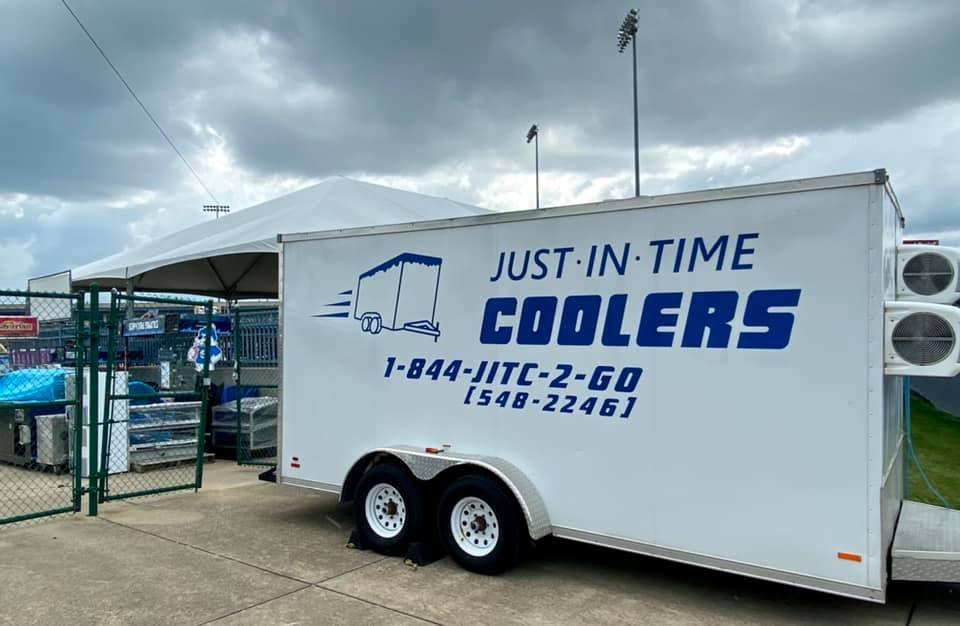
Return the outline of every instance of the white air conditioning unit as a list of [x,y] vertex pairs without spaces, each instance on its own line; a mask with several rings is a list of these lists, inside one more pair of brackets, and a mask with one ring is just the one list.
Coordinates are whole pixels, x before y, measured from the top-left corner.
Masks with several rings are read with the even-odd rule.
[[902,300],[951,304],[960,299],[960,249],[933,245],[906,245],[897,247],[897,299]]
[[895,301],[885,303],[885,374],[936,377],[953,377],[960,373],[960,308],[948,305],[939,304]]

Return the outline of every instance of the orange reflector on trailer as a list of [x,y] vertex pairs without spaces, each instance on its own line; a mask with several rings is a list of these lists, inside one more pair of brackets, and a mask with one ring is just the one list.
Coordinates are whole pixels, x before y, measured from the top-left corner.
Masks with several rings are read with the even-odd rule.
[[425,452],[429,454],[438,454],[443,451],[442,450],[441,448],[430,447],[426,447],[428,448],[425,448]]
[[861,555],[852,553],[838,552],[837,557],[842,560],[846,560],[859,563],[862,559]]

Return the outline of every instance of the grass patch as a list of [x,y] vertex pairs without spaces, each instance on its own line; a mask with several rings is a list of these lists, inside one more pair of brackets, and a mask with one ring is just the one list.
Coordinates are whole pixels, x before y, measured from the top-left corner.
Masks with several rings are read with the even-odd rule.
[[[916,454],[930,480],[953,508],[960,508],[960,418],[936,409],[931,403],[921,396],[913,393],[911,400],[913,441]],[[942,504],[925,485],[914,463],[908,463],[908,499],[938,505]]]

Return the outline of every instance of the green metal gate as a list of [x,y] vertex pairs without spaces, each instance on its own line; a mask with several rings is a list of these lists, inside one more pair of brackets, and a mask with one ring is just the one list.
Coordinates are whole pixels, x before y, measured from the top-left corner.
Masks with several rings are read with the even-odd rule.
[[0,525],[24,521],[47,516],[80,511],[82,494],[83,402],[83,378],[85,327],[83,296],[73,294],[0,291]]
[[278,308],[237,308],[234,313],[233,334],[232,340],[236,390],[233,409],[228,411],[225,406],[218,413],[225,418],[232,416],[235,421],[233,437],[235,444],[237,462],[242,465],[261,465],[270,466],[276,464],[278,428],[277,416],[280,381],[279,371]]
[[[106,349],[106,362],[101,425],[102,441],[97,501],[101,502],[202,487],[211,367],[221,354],[212,320],[213,302],[162,297],[130,296],[113,291],[111,298]],[[177,328],[184,319],[197,321],[191,332],[183,333]]]

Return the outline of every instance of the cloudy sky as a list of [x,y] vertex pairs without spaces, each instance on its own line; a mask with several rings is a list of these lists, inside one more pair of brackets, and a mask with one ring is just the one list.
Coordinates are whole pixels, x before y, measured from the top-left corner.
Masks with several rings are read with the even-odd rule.
[[[807,0],[545,1],[236,2],[111,2],[67,0],[219,201],[243,208],[334,175],[345,175],[503,210],[533,207],[533,153],[523,138],[531,122],[541,124],[541,195],[545,206],[633,195],[631,58],[616,51],[616,30],[627,9],[637,5],[641,15],[638,41],[641,193],[652,194],[887,167],[907,216],[909,234],[960,246],[960,1]],[[27,277],[77,266],[207,218],[200,207],[211,200],[125,90],[59,0],[0,0],[0,286],[21,286]]]

